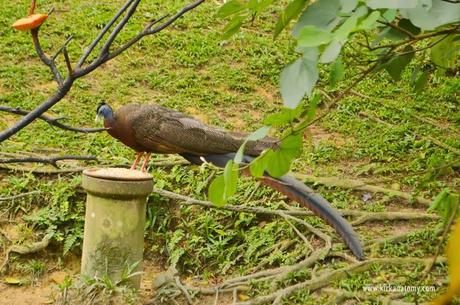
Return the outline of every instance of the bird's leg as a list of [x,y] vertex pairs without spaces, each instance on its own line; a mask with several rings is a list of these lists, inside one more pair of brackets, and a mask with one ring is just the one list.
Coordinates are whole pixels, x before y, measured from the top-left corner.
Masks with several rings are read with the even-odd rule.
[[146,171],[146,168],[148,164],[149,158],[150,160],[151,153],[146,153],[146,154],[143,164],[141,168],[141,171],[144,172]]
[[146,171],[146,168],[148,164],[149,158],[150,160],[151,153],[146,153],[146,154],[143,164],[141,168],[141,171],[144,172]]
[[133,170],[135,170],[143,154],[143,152],[137,152],[136,154],[136,158],[130,169]]

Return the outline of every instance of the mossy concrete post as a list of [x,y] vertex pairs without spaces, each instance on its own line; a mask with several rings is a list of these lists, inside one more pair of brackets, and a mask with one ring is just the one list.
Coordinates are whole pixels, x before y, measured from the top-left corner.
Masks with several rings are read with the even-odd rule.
[[[117,282],[121,279],[123,272],[138,263],[133,272],[141,270],[141,263],[143,256],[144,238],[144,228],[147,196],[152,192],[153,186],[152,178],[149,174],[120,168],[111,168],[107,169],[84,170],[82,184],[87,194],[86,211],[84,232],[81,274],[90,277],[108,275],[112,281]],[[129,278],[129,284],[133,287],[139,289],[141,278],[140,274]]]

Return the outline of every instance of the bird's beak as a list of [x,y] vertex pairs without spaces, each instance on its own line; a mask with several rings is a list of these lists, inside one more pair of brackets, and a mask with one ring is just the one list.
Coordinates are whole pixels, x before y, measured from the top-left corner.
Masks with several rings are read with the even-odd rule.
[[95,118],[95,122],[98,122],[101,118],[101,117],[98,113]]

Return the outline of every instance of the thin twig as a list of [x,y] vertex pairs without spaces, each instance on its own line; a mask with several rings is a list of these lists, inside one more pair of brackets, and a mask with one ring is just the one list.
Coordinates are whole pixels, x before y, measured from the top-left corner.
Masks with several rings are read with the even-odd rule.
[[43,63],[50,68],[55,80],[58,84],[60,86],[62,86],[63,82],[63,78],[56,66],[55,62],[44,53],[41,47],[41,46],[38,33],[39,33],[39,28],[31,29],[31,33],[34,46],[37,54]]
[[[59,122],[59,121],[65,119],[63,118],[53,118],[47,115],[43,114],[37,117],[37,118],[42,120],[51,125],[65,130],[84,133],[92,133],[105,131],[108,129],[104,128],[85,128],[75,127],[69,126]],[[0,106],[0,111],[2,111],[14,114],[21,115],[27,115],[31,112],[18,108],[16,108],[5,106]]]
[[131,4],[134,0],[128,0],[118,11],[99,33],[97,36],[86,49],[85,49],[83,54],[79,60],[76,66],[79,68],[81,67],[92,52],[96,46],[107,32],[110,28]]
[[43,163],[53,165],[54,167],[58,167],[57,165],[57,161],[70,160],[86,160],[97,161],[97,157],[95,156],[82,156],[64,155],[66,156],[48,157],[49,158],[43,157],[30,157],[18,158],[4,159],[0,159],[0,163],[2,164],[21,163]]
[[4,197],[0,197],[0,202],[3,201],[10,201],[18,199],[25,197],[30,196],[41,193],[42,192],[38,190],[34,190],[36,191],[33,191],[16,195],[12,196]]

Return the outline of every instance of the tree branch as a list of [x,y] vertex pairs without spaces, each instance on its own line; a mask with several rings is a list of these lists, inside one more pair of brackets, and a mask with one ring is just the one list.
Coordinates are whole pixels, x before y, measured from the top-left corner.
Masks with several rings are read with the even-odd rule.
[[93,156],[80,156],[66,155],[64,156],[51,157],[47,158],[35,157],[14,158],[8,159],[0,159],[0,164],[23,163],[43,163],[53,165],[54,167],[58,167],[57,165],[57,161],[70,160],[88,160],[97,161],[97,157]]
[[39,31],[39,27],[31,30],[31,33],[34,46],[37,54],[43,63],[50,68],[55,80],[58,84],[60,86],[62,86],[63,82],[63,78],[56,66],[54,61],[53,59],[48,57],[42,50],[38,35]]
[[99,57],[86,67],[82,68],[81,67],[85,61],[109,29],[122,14],[134,3],[130,11],[115,29],[112,34],[114,40],[117,34],[125,26],[135,10],[140,0],[135,1],[129,0],[124,5],[101,31],[95,39],[85,51],[77,64],[76,68],[72,71],[70,61],[67,56],[66,61],[67,67],[71,72],[64,81],[54,62],[46,56],[41,48],[38,37],[38,32],[39,28],[32,30],[32,36],[36,51],[43,63],[49,67],[59,85],[57,91],[44,102],[26,115],[12,126],[0,132],[0,143],[9,138],[27,126],[42,115],[49,109],[61,100],[70,90],[75,80],[90,73],[104,63],[120,54],[131,46],[143,37],[152,34],[159,32],[167,27],[187,12],[202,4],[205,0],[196,1],[184,7],[171,18],[159,26],[153,29],[149,29],[156,22],[150,22],[140,33],[114,52],[107,54],[100,54]]
[[[43,120],[49,124],[56,127],[66,130],[71,131],[85,133],[90,133],[101,132],[107,130],[106,128],[82,128],[69,126],[59,122],[61,120],[65,118],[53,118],[49,116],[43,114],[37,117],[37,118]],[[9,113],[21,115],[26,115],[30,112],[19,108],[14,108],[6,106],[0,106],[0,111],[8,112]]]
[[116,21],[132,3],[135,0],[128,0],[119,10],[112,18],[104,27],[99,33],[89,46],[85,49],[83,54],[77,64],[77,68],[81,67],[92,52],[96,46],[107,32],[110,28]]
[[3,201],[10,201],[18,199],[29,196],[41,193],[41,191],[39,190],[34,190],[36,191],[26,192],[28,193],[23,193],[16,195],[5,197],[0,197],[0,202]]

